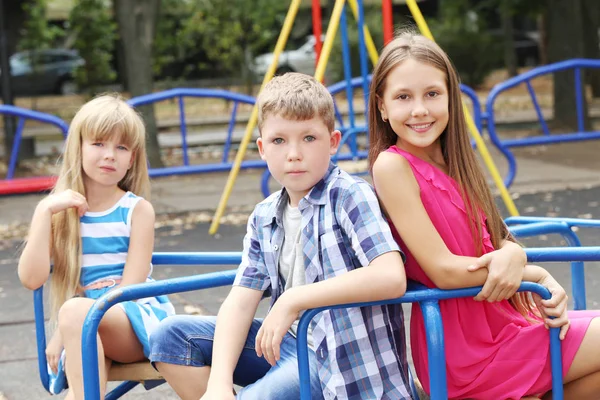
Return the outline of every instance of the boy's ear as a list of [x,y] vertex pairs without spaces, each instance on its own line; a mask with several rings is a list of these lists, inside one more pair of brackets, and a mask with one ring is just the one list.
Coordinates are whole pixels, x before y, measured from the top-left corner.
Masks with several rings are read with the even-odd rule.
[[265,161],[266,161],[266,159],[264,154],[264,150],[262,137],[258,137],[256,141],[257,146],[262,160]]
[[341,133],[339,130],[335,130],[331,133],[330,138],[330,155],[335,155],[337,152],[341,139]]

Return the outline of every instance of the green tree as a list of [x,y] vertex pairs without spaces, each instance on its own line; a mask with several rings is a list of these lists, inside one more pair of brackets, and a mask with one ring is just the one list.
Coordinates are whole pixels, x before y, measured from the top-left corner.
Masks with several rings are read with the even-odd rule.
[[31,65],[34,73],[33,80],[38,79],[42,76],[39,74],[40,60],[36,52],[39,50],[47,49],[53,46],[57,39],[61,38],[64,34],[63,30],[56,26],[50,26],[46,17],[46,0],[30,0],[32,1],[22,3],[22,8],[26,17],[23,25],[22,34],[17,46],[20,51],[28,51],[30,54]]
[[257,50],[272,42],[279,33],[285,14],[287,2],[279,0],[190,0],[188,3],[190,16],[179,31],[178,38],[182,45],[202,47],[206,52],[208,57],[219,64],[223,70],[235,74],[241,74],[246,84],[248,93],[252,92],[253,77],[250,68]]
[[102,0],[78,0],[71,11],[69,19],[71,33],[76,37],[74,46],[86,63],[75,71],[75,78],[79,87],[88,89],[92,95],[98,86],[114,80],[116,75],[112,65],[112,61],[116,36],[116,25],[110,13],[110,2]]
[[476,6],[470,4],[469,0],[441,1],[438,17],[430,22],[432,33],[438,43],[448,54],[460,74],[462,82],[473,87],[480,85],[488,74],[502,62],[502,46],[488,31],[484,19],[480,14],[487,4],[483,3]]

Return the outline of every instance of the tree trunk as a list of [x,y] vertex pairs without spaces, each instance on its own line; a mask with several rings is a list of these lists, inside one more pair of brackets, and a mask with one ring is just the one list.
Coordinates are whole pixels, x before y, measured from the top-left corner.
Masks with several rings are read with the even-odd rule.
[[[583,43],[582,0],[573,0],[569,2],[562,0],[548,0],[547,12],[548,56],[551,63],[564,60],[583,57],[584,53]],[[569,70],[562,72],[554,73],[554,122],[562,129],[567,129],[573,132],[578,131],[577,122],[575,86],[574,70]],[[585,97],[583,95],[584,121],[584,129],[588,129],[590,125]]]
[[[152,61],[152,50],[155,37],[160,5],[160,0],[115,0],[114,6],[120,38],[123,47],[125,60],[126,81],[132,97],[153,93]],[[162,167],[163,165],[160,155],[160,150],[158,142],[157,131],[153,105],[137,107],[144,119],[148,135],[148,159],[152,167]]]
[[[597,0],[582,0],[582,24],[584,31],[584,52],[585,58],[592,59],[600,59],[600,2]],[[593,97],[600,97],[600,68],[586,69],[586,78],[587,82],[591,87]]]
[[510,8],[510,2],[506,0],[503,0],[501,6],[501,18],[503,34],[504,57],[504,61],[509,77],[513,77],[518,74],[516,52],[514,45],[514,30],[512,16],[512,12]]

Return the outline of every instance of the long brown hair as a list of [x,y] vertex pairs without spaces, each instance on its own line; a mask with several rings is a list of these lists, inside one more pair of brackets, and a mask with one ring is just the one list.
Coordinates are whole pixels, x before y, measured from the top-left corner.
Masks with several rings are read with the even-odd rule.
[[[434,42],[409,30],[399,33],[384,49],[374,70],[370,87],[368,110],[369,139],[370,143],[368,159],[371,168],[380,153],[397,143],[398,137],[388,122],[383,120],[377,103],[382,100],[388,75],[397,66],[405,60],[410,59],[432,66],[444,72],[449,96],[449,118],[448,125],[439,138],[445,163],[448,167],[449,175],[458,185],[463,199],[478,255],[483,254],[482,225],[479,216],[482,211],[487,218],[486,223],[494,248],[498,249],[504,239],[515,241],[503,221],[471,145],[464,116],[458,74],[446,53]],[[527,317],[532,310],[528,295],[516,294],[510,299],[514,307]]]
[[[126,103],[120,95],[100,95],[82,106],[72,120],[66,141],[59,176],[52,193],[58,193],[70,189],[86,196],[83,180],[82,155],[81,147],[83,139],[103,140],[113,135],[121,135],[121,140],[133,151],[133,163],[123,179],[117,184],[121,189],[149,199],[150,193],[150,183],[148,173],[145,140],[145,129],[142,119],[133,108]],[[52,320],[56,317],[59,309],[63,303],[78,292],[82,258],[80,230],[80,220],[76,209],[69,209],[52,216],[51,255],[53,263],[52,281],[50,296]]]

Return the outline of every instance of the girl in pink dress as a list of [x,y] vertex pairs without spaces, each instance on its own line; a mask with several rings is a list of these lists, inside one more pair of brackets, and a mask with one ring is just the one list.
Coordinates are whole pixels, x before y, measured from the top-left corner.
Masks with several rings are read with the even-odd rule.
[[[447,55],[433,42],[422,36],[404,33],[386,46],[373,73],[369,104],[370,163],[375,187],[398,241],[407,255],[406,270],[408,277],[430,287],[449,289],[486,285],[476,298],[445,300],[440,303],[446,343],[448,397],[458,399],[517,399],[541,396],[551,399],[551,377],[548,327],[561,327],[565,399],[598,399],[600,391],[600,318],[600,312],[566,312],[567,299],[563,288],[542,268],[521,262],[516,279],[540,283],[550,290],[553,298],[546,300],[515,293],[516,285],[490,285],[505,265],[519,263],[503,248],[516,247],[497,209],[471,146],[464,119],[458,76]],[[430,392],[426,340],[422,314],[418,305],[413,305],[411,324],[411,343],[416,372],[426,392]]]

